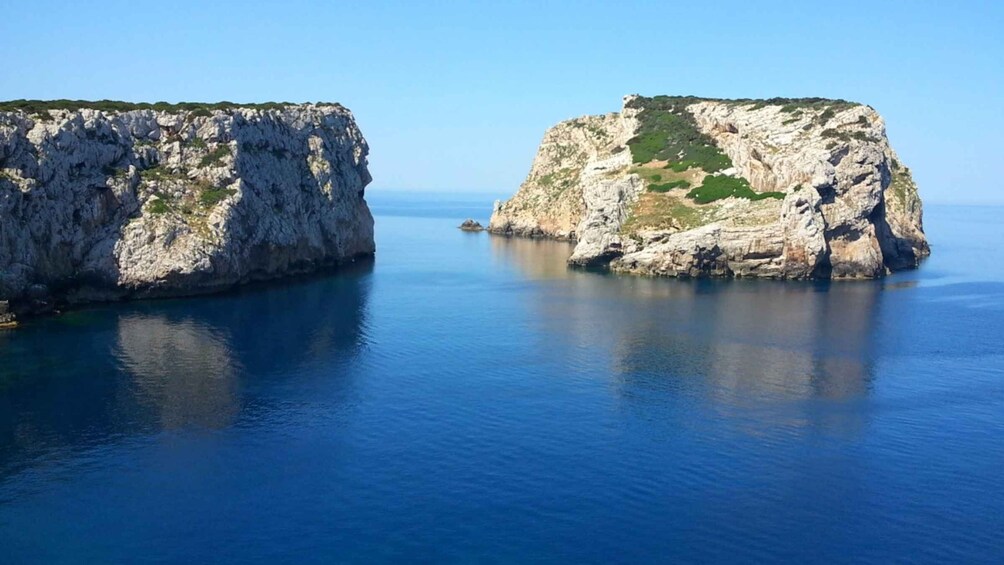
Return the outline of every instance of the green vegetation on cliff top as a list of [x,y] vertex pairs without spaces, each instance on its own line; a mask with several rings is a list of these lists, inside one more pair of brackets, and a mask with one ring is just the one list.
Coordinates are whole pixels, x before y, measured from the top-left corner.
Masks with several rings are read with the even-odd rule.
[[[239,103],[224,101],[212,103],[198,102],[186,102],[170,103],[166,102],[142,103],[107,100],[90,101],[84,100],[32,100],[18,99],[20,100],[0,101],[0,111],[22,111],[29,114],[35,114],[51,110],[65,110],[74,111],[82,109],[89,109],[110,112],[123,112],[137,110],[151,110],[169,112],[194,112],[198,115],[211,115],[211,111],[244,108],[266,110],[283,108],[300,104],[285,102]],[[341,106],[337,103],[317,102],[316,105],[327,106]]]
[[[714,174],[732,166],[732,161],[716,144],[711,137],[701,132],[694,117],[686,107],[706,100],[738,105],[751,105],[753,110],[769,106],[779,106],[782,113],[798,116],[807,111],[818,112],[816,119],[824,124],[838,111],[859,105],[853,102],[820,98],[774,98],[761,100],[747,99],[717,99],[688,96],[658,96],[654,97],[637,97],[627,103],[625,107],[638,110],[637,118],[639,122],[638,133],[626,143],[631,151],[634,163],[643,164],[655,161],[666,161],[665,168],[678,173],[693,169],[700,169],[709,174],[700,186],[689,191],[686,195],[700,205],[731,197],[759,200],[770,198],[783,198],[785,194],[778,192],[760,193],[753,191],[746,179]],[[682,183],[657,184],[660,179],[649,178],[649,191],[666,192],[675,188],[690,188]]]
[[635,137],[627,142],[634,162],[639,164],[657,160],[665,160],[673,171],[681,171],[690,168],[699,168],[709,173],[717,172],[732,166],[731,160],[717,147],[712,139],[700,131],[693,116],[686,107],[704,101],[713,101],[739,105],[751,105],[753,110],[768,106],[781,106],[781,112],[795,114],[807,110],[821,110],[819,118],[824,125],[837,111],[855,106],[859,104],[838,99],[810,98],[775,98],[759,100],[747,99],[718,99],[689,96],[666,96],[644,97],[639,96],[628,102],[625,107],[638,110],[639,129]]
[[637,108],[641,110],[638,114],[639,126],[637,133],[627,144],[632,154],[632,158],[635,163],[647,163],[654,160],[666,160],[675,171],[684,170],[691,167],[700,168],[710,173],[730,167],[732,162],[714,143],[710,137],[700,132],[694,118],[685,108],[696,101],[690,97],[669,97],[661,96],[653,98],[638,98],[628,103],[628,108]]

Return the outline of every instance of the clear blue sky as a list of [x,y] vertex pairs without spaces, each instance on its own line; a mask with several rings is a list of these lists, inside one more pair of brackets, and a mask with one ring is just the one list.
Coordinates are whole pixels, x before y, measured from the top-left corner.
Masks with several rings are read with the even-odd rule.
[[339,101],[353,110],[371,146],[372,188],[512,192],[525,175],[542,133],[553,123],[574,116],[618,110],[622,94],[690,94],[717,97],[826,96],[869,103],[885,116],[893,145],[913,171],[927,201],[1004,202],[1001,139],[1004,132],[1004,2],[845,1],[841,2],[546,2],[227,2],[5,2],[0,13],[0,98],[104,98],[137,101]]

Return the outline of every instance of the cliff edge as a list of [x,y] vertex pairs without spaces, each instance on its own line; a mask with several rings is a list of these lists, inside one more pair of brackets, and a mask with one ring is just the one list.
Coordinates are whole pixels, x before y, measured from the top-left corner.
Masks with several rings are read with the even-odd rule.
[[930,252],[922,227],[922,204],[910,173],[889,145],[882,118],[869,106],[839,100],[815,99],[727,100],[662,96],[653,97],[627,96],[621,112],[561,122],[546,132],[528,176],[512,199],[496,203],[488,230],[496,234],[551,237],[578,241],[569,263],[631,273],[690,277],[713,276],[785,278],[874,278],[895,270],[915,267]]
[[367,168],[368,147],[350,112],[338,104],[150,104],[18,101],[0,104],[0,300],[9,302],[13,312],[45,311],[61,303],[212,292],[250,281],[309,271],[374,253],[373,220],[363,195],[371,178]]

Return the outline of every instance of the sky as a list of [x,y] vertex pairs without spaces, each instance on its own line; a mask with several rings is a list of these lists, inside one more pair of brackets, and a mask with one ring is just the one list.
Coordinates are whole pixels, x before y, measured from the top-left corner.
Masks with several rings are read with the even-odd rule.
[[109,99],[133,101],[338,101],[351,109],[370,145],[371,190],[421,190],[513,193],[525,176],[544,130],[563,119],[619,110],[622,96],[631,93],[740,98],[817,96],[852,100],[872,105],[885,117],[891,142],[904,163],[911,167],[925,202],[1004,203],[1001,138],[1004,133],[1004,2],[848,1],[837,2],[691,1],[380,2],[231,1],[73,2],[0,0],[0,99]]

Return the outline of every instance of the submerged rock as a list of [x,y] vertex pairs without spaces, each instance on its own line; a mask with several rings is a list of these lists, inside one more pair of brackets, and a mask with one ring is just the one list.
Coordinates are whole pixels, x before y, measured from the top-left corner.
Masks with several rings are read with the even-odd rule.
[[546,132],[528,176],[512,200],[496,203],[488,230],[497,234],[550,237],[577,240],[569,263],[634,273],[673,276],[719,276],[789,278],[872,278],[894,270],[915,267],[930,251],[922,228],[922,209],[916,186],[887,141],[883,119],[869,106],[837,100],[814,99],[722,100],[662,96],[653,98],[628,96],[621,113],[583,117],[558,124]]
[[339,104],[270,105],[140,105],[109,109],[101,103],[82,104],[89,107],[68,110],[55,103],[35,103],[34,107],[0,111],[0,299],[9,300],[14,312],[35,310],[46,304],[213,292],[253,280],[274,278],[349,261],[374,253],[373,220],[364,198],[364,189],[371,179],[367,166],[368,147],[350,112]]

